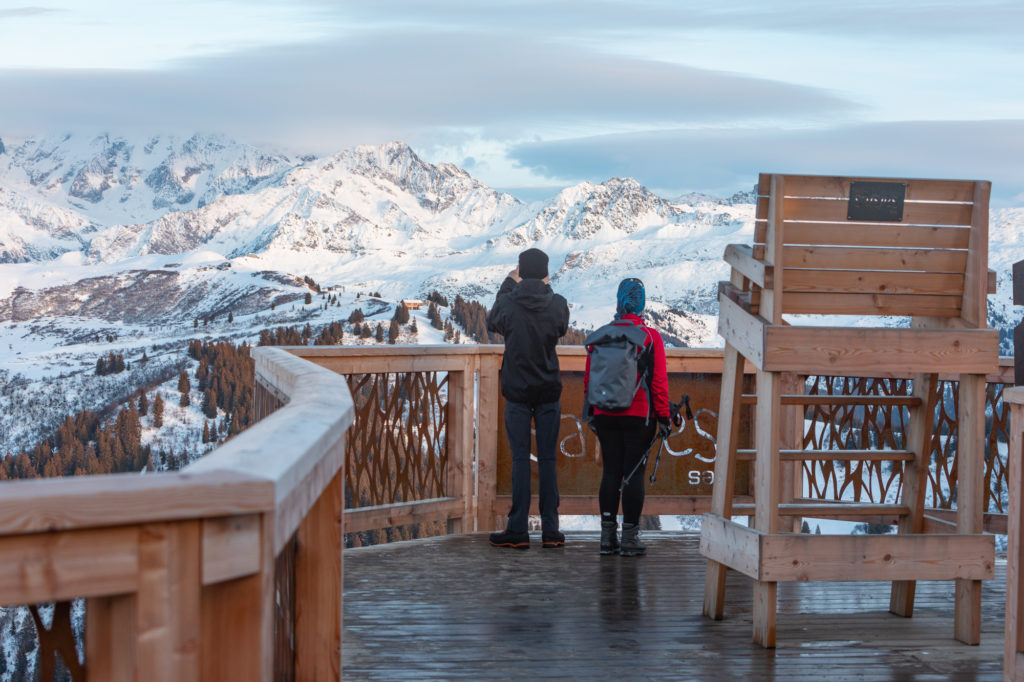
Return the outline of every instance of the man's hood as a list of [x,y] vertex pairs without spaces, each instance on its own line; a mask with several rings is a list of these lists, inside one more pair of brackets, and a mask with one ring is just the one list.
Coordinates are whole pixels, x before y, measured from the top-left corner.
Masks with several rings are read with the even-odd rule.
[[520,281],[511,293],[512,297],[525,308],[529,310],[538,311],[546,309],[550,303],[554,295],[550,286],[539,279],[528,278]]

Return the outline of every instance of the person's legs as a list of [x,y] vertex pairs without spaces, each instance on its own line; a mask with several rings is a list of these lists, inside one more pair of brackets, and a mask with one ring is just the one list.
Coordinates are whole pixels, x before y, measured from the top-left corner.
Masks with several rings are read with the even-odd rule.
[[599,507],[601,515],[601,530],[600,551],[602,555],[618,554],[619,548],[617,515],[620,499],[619,486],[626,472],[623,469],[622,431],[610,429],[599,423],[597,429],[598,439],[601,446],[602,477],[599,489]]
[[559,495],[557,483],[556,460],[559,427],[561,418],[560,401],[537,405],[534,409],[534,416],[536,431],[539,483],[539,506],[542,524],[542,532],[547,533],[557,533],[559,529],[558,509],[559,505]]
[[[619,553],[623,556],[639,556],[646,553],[646,547],[639,538],[639,522],[644,500],[644,478],[647,471],[638,469],[624,489],[622,497],[623,517],[622,534]],[[655,428],[653,422],[643,428],[633,429],[624,432],[624,446],[625,452],[624,465],[629,472],[641,461],[651,444]]]
[[[626,475],[635,468],[646,453],[651,444],[654,433],[654,421],[651,419],[651,426],[640,429],[631,429],[622,432],[623,466]],[[645,495],[644,479],[646,474],[645,470],[637,469],[622,492],[623,523],[638,524],[642,511]]]
[[530,501],[531,408],[526,404],[507,401],[505,409],[505,425],[513,461],[511,486],[512,502],[508,518],[507,530],[515,532],[527,532]]

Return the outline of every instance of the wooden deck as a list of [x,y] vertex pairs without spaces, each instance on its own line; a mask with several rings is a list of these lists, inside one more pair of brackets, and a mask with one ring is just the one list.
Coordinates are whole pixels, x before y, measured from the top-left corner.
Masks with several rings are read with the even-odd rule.
[[888,613],[889,583],[784,583],[778,589],[778,648],[767,651],[751,641],[751,579],[730,571],[724,621],[715,622],[701,616],[705,567],[696,533],[645,532],[649,556],[635,559],[598,555],[598,533],[570,533],[564,550],[541,550],[538,532],[529,551],[491,548],[485,532],[344,550],[344,598],[343,679],[394,680],[452,679],[705,680],[829,680],[1002,680],[1006,563],[1002,556],[997,561],[995,580],[984,582],[981,646],[962,645],[953,639],[953,582],[919,582],[916,615],[908,620]]

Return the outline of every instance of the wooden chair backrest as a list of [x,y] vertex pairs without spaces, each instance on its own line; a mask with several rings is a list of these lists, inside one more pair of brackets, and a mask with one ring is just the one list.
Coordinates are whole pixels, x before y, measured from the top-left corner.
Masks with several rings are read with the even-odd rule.
[[753,255],[773,269],[772,288],[761,291],[761,315],[778,324],[783,313],[800,314],[881,315],[960,318],[970,327],[985,327],[986,315],[989,181],[862,178],[769,174],[760,174]]

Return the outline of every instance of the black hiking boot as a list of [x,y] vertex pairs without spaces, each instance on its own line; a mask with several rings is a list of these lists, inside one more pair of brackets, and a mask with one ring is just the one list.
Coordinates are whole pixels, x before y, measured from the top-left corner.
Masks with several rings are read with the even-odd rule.
[[623,523],[622,530],[622,536],[620,548],[620,554],[623,556],[640,556],[645,554],[647,547],[639,540],[639,527],[635,524]]
[[564,547],[565,542],[565,538],[564,534],[557,530],[555,531],[542,531],[542,548],[559,548]]
[[600,555],[609,555],[618,554],[620,550],[620,546],[617,534],[618,526],[617,521],[602,521],[601,528]]
[[491,545],[497,547],[504,547],[525,550],[530,548],[530,540],[528,532],[519,532],[506,530],[498,532],[491,533],[489,537]]

